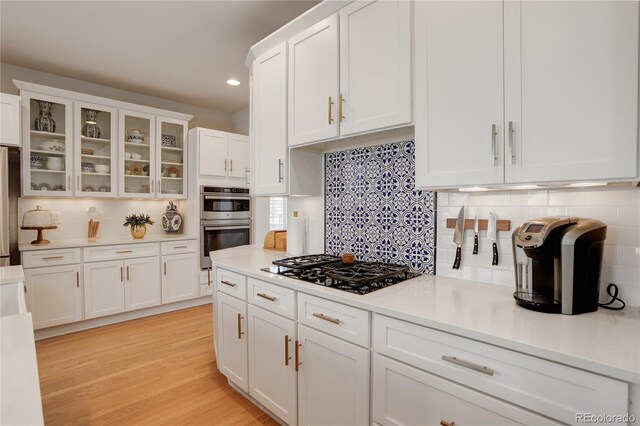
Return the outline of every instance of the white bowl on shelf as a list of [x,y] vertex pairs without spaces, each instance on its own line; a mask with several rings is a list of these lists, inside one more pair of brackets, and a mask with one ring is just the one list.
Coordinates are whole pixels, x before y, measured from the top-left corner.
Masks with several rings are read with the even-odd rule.
[[46,166],[48,170],[50,170],[59,171],[64,170],[64,165],[63,158],[61,157],[48,157],[46,162]]
[[95,171],[98,173],[102,173],[104,174],[109,173],[110,169],[110,165],[98,164],[96,165],[95,166]]
[[131,158],[135,160],[139,160],[142,159],[142,155],[138,153],[131,153]]
[[131,159],[132,155],[130,152],[126,152],[124,153],[125,155],[125,159]]

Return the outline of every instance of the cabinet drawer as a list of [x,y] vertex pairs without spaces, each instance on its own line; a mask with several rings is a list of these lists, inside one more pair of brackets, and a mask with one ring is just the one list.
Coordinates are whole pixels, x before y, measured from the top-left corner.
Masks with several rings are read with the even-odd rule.
[[196,240],[183,240],[185,241],[165,242],[161,242],[161,254],[165,255],[168,254],[176,254],[185,253],[196,252],[198,248]]
[[159,244],[155,243],[144,243],[140,244],[132,244],[88,247],[83,249],[84,262],[91,262],[108,260],[127,259],[134,257],[140,257],[155,256],[159,255]]
[[22,252],[22,260],[23,268],[30,268],[48,266],[54,266],[81,263],[81,253],[79,248],[70,248],[68,249],[58,249],[48,250],[28,251]]
[[435,425],[439,424],[464,425],[540,425],[557,424],[550,420],[510,404],[488,396],[404,364],[377,354],[373,356],[372,381],[372,415],[374,421],[381,425],[417,425],[422,424]]
[[347,340],[362,346],[369,346],[369,313],[370,312],[302,293],[298,293],[298,322],[340,338]]
[[291,319],[295,319],[295,291],[276,285],[252,278],[248,278],[248,301],[254,305],[259,306],[270,311]]
[[218,268],[216,275],[216,286],[218,290],[242,300],[246,301],[246,278],[244,275]]
[[575,413],[586,412],[627,413],[628,387],[626,383],[520,353],[382,316],[375,314],[373,322],[373,348],[378,352],[497,397],[567,423],[575,423]]

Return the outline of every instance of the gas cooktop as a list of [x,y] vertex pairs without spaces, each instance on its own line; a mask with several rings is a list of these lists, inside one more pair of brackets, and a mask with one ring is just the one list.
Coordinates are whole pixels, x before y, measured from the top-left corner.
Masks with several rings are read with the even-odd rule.
[[273,262],[273,266],[261,270],[263,271],[353,293],[363,295],[401,282],[419,275],[410,271],[408,267],[403,265],[378,262],[365,262],[359,261],[349,264],[343,263],[340,257],[322,254],[279,259]]

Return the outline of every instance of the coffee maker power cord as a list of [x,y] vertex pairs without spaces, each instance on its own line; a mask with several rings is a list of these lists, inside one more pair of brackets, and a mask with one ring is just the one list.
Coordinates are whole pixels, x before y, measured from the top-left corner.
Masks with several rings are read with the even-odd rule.
[[[611,299],[609,302],[601,304],[599,302],[599,307],[610,310],[620,310],[624,309],[626,305],[624,301],[618,298],[619,289],[616,284],[610,283],[607,287],[607,292],[610,297],[611,295]],[[616,301],[620,302],[622,306],[610,306]]]

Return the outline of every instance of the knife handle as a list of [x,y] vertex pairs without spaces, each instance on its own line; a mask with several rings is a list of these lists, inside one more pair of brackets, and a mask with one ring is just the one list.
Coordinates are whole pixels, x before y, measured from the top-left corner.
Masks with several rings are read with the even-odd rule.
[[498,258],[497,243],[494,241],[492,245],[493,247],[493,254],[492,265],[498,265]]
[[453,269],[459,269],[460,265],[461,257],[461,248],[459,245],[456,249],[456,255],[453,266]]
[[474,240],[473,253],[471,254],[476,255],[478,254],[478,235],[476,232],[474,235]]

